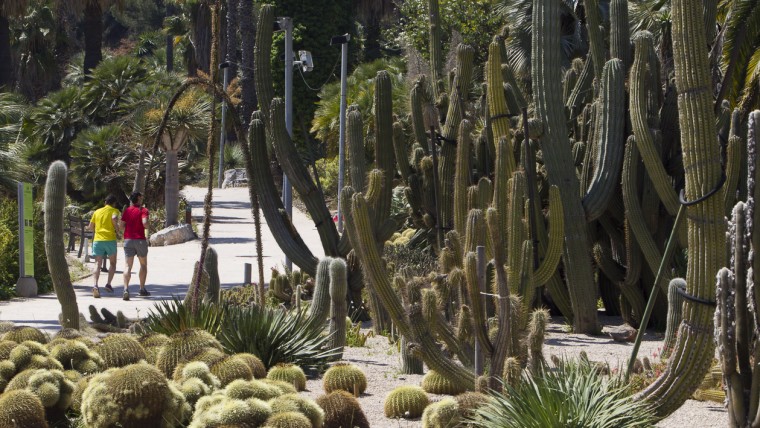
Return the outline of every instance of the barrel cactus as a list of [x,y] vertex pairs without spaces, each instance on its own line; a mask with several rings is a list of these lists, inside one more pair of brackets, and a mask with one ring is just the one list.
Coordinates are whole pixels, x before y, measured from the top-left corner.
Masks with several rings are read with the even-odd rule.
[[283,381],[292,385],[299,391],[303,391],[306,386],[306,376],[302,369],[297,365],[286,363],[280,363],[270,369],[267,375],[267,379],[279,381]]
[[229,398],[244,400],[254,398],[267,401],[278,396],[283,395],[283,391],[278,387],[259,380],[247,380],[239,379],[233,381],[226,386],[225,393]]
[[415,386],[402,386],[396,388],[387,395],[384,405],[384,412],[386,417],[391,418],[403,418],[408,419],[420,417],[429,403],[428,396],[422,388]]
[[266,428],[311,428],[312,425],[309,419],[304,415],[298,412],[286,412],[273,414],[266,422],[264,426]]
[[0,395],[0,428],[14,428],[18,427],[31,428],[47,428],[48,426],[45,417],[45,410],[39,398],[34,394],[26,390],[15,390]]
[[120,368],[111,369],[94,377],[89,383],[83,394],[81,412],[86,425],[93,428],[117,426],[139,428],[150,426],[161,427],[173,427],[180,426],[189,418],[191,409],[182,394],[168,382],[163,373],[155,367],[144,363],[139,363]]
[[251,370],[246,362],[233,356],[226,356],[226,355],[212,362],[209,366],[211,370],[211,373],[218,377],[222,386],[225,386],[231,382],[238,379],[250,380],[254,378]]
[[205,348],[210,347],[222,350],[221,344],[209,333],[203,330],[193,329],[189,329],[174,334],[170,337],[169,341],[165,344],[159,353],[156,360],[156,366],[167,376],[171,376],[176,366],[182,357],[194,351]]
[[369,428],[369,423],[357,399],[351,394],[342,390],[338,390],[319,397],[316,401],[319,406],[323,409],[325,413],[324,428],[335,428],[348,427]]
[[107,368],[121,367],[139,362],[141,360],[147,359],[145,351],[138,341],[129,334],[113,334],[105,337],[96,347],[95,350],[102,358]]
[[361,394],[366,390],[367,384],[367,380],[365,375],[361,369],[355,365],[349,363],[341,362],[334,365],[327,370],[323,377],[323,382],[325,393],[330,393],[337,390],[343,390],[353,394]]
[[17,374],[8,384],[6,388],[6,392],[17,390],[26,390],[38,397],[46,411],[53,415],[62,416],[65,411],[70,405],[75,387],[75,385],[65,377],[62,371],[58,370],[36,369],[29,369]]
[[452,382],[434,370],[430,370],[422,379],[422,389],[429,393],[436,394],[456,395],[464,392],[467,390],[460,385],[459,385]]
[[422,424],[423,428],[445,428],[458,426],[460,419],[458,404],[453,398],[447,397],[440,401],[431,404],[427,407],[425,409],[422,416]]
[[324,421],[324,410],[320,407],[311,399],[303,397],[297,394],[285,394],[268,401],[274,414],[289,412],[297,412],[302,414],[308,418],[313,428],[322,428]]
[[100,371],[104,365],[104,361],[99,354],[89,349],[86,344],[77,340],[69,339],[55,339],[56,344],[52,346],[50,352],[51,356],[60,362],[66,370],[75,370],[80,373],[87,374],[95,373]]
[[38,329],[27,326],[16,326],[2,336],[3,340],[12,341],[19,343],[26,341],[34,341],[45,345],[49,340],[47,335]]
[[151,364],[155,364],[158,356],[164,344],[165,344],[169,341],[169,337],[160,333],[152,333],[142,336],[137,339],[142,346],[146,354],[146,361]]
[[199,400],[189,428],[201,428],[217,426],[219,427],[226,426],[242,428],[253,428],[261,426],[272,414],[272,410],[267,402],[254,398],[246,400],[234,399],[228,397],[221,394],[216,394],[204,397]]
[[246,363],[251,370],[254,378],[258,379],[265,378],[267,374],[266,368],[261,360],[256,356],[252,354],[248,353],[238,353],[234,355],[234,357]]

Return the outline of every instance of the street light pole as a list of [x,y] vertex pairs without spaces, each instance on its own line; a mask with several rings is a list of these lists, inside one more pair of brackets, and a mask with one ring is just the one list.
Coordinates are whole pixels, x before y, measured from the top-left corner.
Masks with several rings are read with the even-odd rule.
[[[223,99],[221,109],[221,122],[220,139],[219,154],[218,177],[218,188],[222,188],[224,169],[224,147],[226,143],[226,123],[227,103]],[[230,62],[224,62],[219,65],[219,69],[223,69],[223,89],[226,94],[229,82],[229,78]]]
[[[285,32],[285,73],[284,77],[285,85],[285,117],[286,129],[291,139],[293,136],[292,128],[293,94],[293,68],[294,64],[293,53],[293,30],[292,19],[289,17],[282,17],[278,19],[280,26]],[[282,199],[287,214],[292,220],[292,189],[287,175],[283,174],[282,191]],[[285,263],[288,270],[292,270],[292,261],[286,256]]]
[[[341,88],[339,122],[339,164],[338,187],[338,195],[340,195],[344,186],[345,164],[345,144],[346,122],[347,71],[348,55],[348,44],[351,36],[347,33],[341,36],[334,36],[331,40],[331,45],[337,44],[341,44]],[[341,202],[339,197],[338,199],[337,227],[340,234],[343,232],[343,218],[341,210]]]

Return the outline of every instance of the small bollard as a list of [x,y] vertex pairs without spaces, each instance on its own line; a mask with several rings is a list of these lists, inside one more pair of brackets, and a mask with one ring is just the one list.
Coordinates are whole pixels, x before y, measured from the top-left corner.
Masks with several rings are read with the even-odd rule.
[[251,285],[252,281],[252,264],[250,263],[244,263],[244,285],[247,286]]
[[192,224],[192,208],[188,203],[185,208],[185,223],[188,224]]
[[84,259],[84,263],[88,263],[92,260],[90,260],[89,249],[89,238],[83,238],[84,240],[84,252],[85,250]]

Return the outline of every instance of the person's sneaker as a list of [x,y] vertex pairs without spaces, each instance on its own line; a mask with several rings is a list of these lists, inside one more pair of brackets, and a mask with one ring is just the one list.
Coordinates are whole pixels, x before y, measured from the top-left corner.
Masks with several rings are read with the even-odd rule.
[[106,284],[105,287],[104,287],[107,292],[111,293],[115,292],[114,291],[112,287],[111,284]]
[[124,291],[123,295],[123,299],[124,301],[128,301],[130,300],[130,296],[128,291]]
[[142,296],[149,296],[152,294],[146,290],[148,289],[142,288],[139,291],[139,295]]
[[93,297],[95,298],[99,298],[101,297],[100,294],[99,289],[98,287],[94,287],[92,290]]

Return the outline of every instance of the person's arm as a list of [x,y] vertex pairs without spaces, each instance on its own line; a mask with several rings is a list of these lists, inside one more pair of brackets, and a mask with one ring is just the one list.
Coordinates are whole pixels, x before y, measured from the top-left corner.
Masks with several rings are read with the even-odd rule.
[[95,232],[95,223],[91,220],[87,227],[88,230],[91,231]]
[[148,233],[149,234],[150,233],[149,226],[149,213],[147,209],[142,207],[141,212],[142,222],[143,226]]
[[117,240],[120,239],[120,227],[117,214],[113,214],[115,215],[112,215],[111,220],[113,225]]

